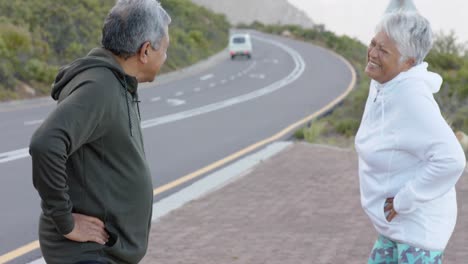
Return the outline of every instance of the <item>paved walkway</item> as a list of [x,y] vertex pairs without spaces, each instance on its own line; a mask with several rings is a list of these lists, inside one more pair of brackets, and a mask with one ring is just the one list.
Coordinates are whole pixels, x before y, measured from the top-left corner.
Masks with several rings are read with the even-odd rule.
[[[376,238],[376,233],[360,207],[357,168],[357,158],[354,151],[300,143],[296,143],[257,166],[249,173],[221,188],[189,203],[154,222],[150,237],[150,249],[142,263],[187,264],[229,264],[233,263],[252,264],[359,264],[367,263],[367,257]],[[468,263],[468,176],[466,172],[458,184],[459,214],[457,227],[446,252],[445,264],[457,264]]]

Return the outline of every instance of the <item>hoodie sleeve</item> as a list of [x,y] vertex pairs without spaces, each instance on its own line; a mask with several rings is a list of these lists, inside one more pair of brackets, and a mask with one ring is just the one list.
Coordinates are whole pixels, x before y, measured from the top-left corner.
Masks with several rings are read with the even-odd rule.
[[415,210],[419,204],[433,200],[443,195],[453,188],[464,170],[465,164],[465,155],[453,132],[444,119],[441,114],[439,108],[430,91],[426,88],[424,83],[414,83],[409,87],[403,87],[404,91],[399,96],[399,106],[400,114],[398,131],[399,145],[402,151],[406,151],[421,160],[419,169],[408,176],[409,180],[397,194],[394,199],[394,208],[400,214],[408,214]]
[[84,81],[76,86],[72,93],[58,104],[57,108],[52,112],[34,134],[31,139],[29,152],[32,158],[32,169],[33,183],[42,200],[42,208],[44,215],[51,218],[61,234],[68,234],[74,229],[74,223],[71,212],[73,206],[68,195],[66,164],[68,157],[82,145],[95,139],[104,133],[109,110],[111,103],[102,86],[98,86],[94,81]]

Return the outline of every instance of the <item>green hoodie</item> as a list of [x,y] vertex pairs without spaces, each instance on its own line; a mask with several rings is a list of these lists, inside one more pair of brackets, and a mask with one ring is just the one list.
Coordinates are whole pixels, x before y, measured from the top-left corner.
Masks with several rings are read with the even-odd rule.
[[[96,48],[85,57],[77,60],[62,69],[57,76],[53,87],[52,96],[59,103],[33,135],[30,145],[33,168],[33,183],[41,198],[42,212],[39,223],[39,237],[42,253],[47,263],[66,264],[86,260],[98,260],[108,263],[138,263],[146,253],[151,220],[153,195],[150,171],[145,158],[139,114],[136,78],[126,75],[110,52],[101,48]],[[68,240],[63,235],[72,231],[74,224],[72,213],[78,213],[96,217],[103,221],[111,238],[105,246],[93,242],[79,243]]]

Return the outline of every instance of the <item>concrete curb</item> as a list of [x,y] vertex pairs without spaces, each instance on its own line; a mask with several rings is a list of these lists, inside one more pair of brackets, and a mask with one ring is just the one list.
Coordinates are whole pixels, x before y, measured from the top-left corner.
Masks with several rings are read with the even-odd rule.
[[258,164],[267,159],[273,156],[292,145],[292,142],[275,142],[258,151],[243,158],[226,167],[212,173],[202,179],[198,180],[191,185],[157,202],[153,206],[153,212],[152,221],[156,221],[171,212],[171,211],[181,207],[188,202],[202,197],[221,188],[234,180],[247,174]]

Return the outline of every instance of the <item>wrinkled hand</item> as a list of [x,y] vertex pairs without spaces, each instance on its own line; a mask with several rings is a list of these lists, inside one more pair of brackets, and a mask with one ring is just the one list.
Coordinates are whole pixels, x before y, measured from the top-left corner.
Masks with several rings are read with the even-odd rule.
[[386,199],[384,210],[385,216],[388,222],[390,222],[397,216],[397,212],[394,209],[393,202],[394,198],[392,197]]
[[95,242],[99,244],[103,245],[109,240],[109,236],[105,230],[104,223],[100,219],[93,217],[80,214],[73,213],[72,215],[74,219],[75,224],[73,230],[69,234],[63,235],[68,239],[73,241],[82,242]]

